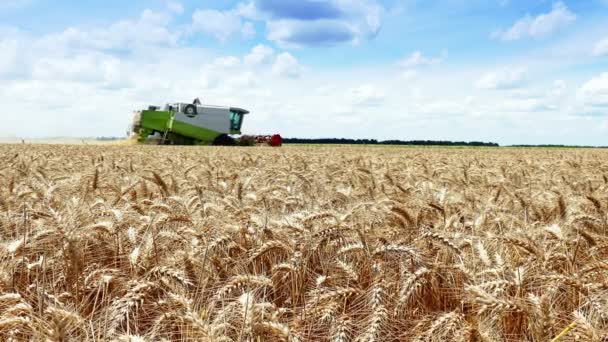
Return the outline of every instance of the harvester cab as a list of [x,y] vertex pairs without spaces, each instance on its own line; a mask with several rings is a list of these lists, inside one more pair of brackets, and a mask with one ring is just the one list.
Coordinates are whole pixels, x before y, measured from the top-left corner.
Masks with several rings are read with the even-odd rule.
[[232,145],[235,141],[229,136],[241,134],[244,116],[250,112],[242,108],[221,106],[203,105],[198,98],[191,103],[169,103],[162,108],[155,106],[149,106],[147,110],[137,111],[134,116],[133,134],[137,135],[139,142],[145,142],[151,141],[161,144],[197,145]]

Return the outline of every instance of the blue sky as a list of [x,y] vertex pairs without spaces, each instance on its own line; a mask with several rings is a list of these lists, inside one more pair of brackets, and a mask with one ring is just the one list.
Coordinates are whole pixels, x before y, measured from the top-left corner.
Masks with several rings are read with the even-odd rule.
[[486,140],[504,144],[527,143],[550,143],[608,145],[608,0],[566,1],[524,0],[300,0],[182,1],[174,0],[88,1],[0,0],[0,101],[5,106],[0,136],[91,136],[124,134],[132,111],[147,105],[202,98],[204,103],[245,107],[252,111],[243,128],[249,134],[281,132],[284,136],[405,139]]

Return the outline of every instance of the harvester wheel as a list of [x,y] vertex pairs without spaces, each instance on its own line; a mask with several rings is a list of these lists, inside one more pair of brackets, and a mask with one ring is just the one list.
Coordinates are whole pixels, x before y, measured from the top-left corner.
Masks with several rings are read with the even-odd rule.
[[213,145],[216,146],[235,146],[236,144],[236,140],[226,134],[223,134],[219,136],[213,141]]
[[186,105],[184,109],[184,114],[189,117],[192,118],[197,115],[197,109],[195,105],[189,104],[190,105]]

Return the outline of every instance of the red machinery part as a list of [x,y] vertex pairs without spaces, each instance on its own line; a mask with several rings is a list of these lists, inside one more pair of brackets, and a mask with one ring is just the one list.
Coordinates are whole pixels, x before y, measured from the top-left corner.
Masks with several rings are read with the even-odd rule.
[[283,138],[279,134],[275,134],[274,136],[273,134],[268,143],[268,144],[273,147],[278,147],[282,146],[283,142]]
[[269,138],[268,136],[256,136],[255,139],[256,139],[256,143],[260,144],[267,143]]
[[272,135],[263,135],[253,136],[253,139],[255,139],[256,144],[262,145],[260,144],[268,145],[274,147],[278,147],[282,146],[283,142],[283,139],[280,134],[276,134]]

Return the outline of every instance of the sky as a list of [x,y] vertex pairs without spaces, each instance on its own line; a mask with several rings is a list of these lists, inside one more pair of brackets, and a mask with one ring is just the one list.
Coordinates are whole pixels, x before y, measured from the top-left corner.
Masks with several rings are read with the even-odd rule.
[[339,137],[352,138],[490,141],[505,144],[553,144],[608,145],[608,0],[239,0],[129,0],[81,1],[69,0],[0,0],[0,101],[2,105],[0,137],[101,136],[125,136],[134,110],[172,102],[190,102],[198,96],[204,104],[235,106],[250,110],[243,127],[244,134],[281,134],[287,137]]

